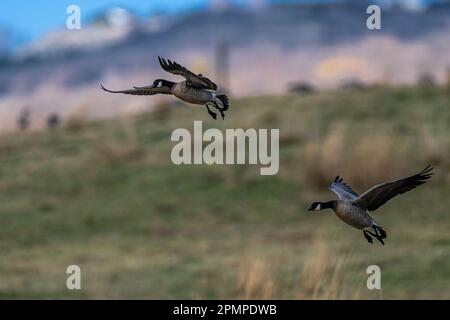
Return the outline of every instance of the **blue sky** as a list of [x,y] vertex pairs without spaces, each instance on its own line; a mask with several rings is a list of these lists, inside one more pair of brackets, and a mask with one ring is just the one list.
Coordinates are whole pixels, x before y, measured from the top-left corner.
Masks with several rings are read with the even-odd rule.
[[[2,29],[6,31],[9,36],[9,46],[16,47],[27,42],[37,39],[49,31],[56,28],[64,26],[67,18],[66,9],[69,5],[74,4],[79,5],[82,11],[82,19],[88,19],[104,9],[110,7],[119,6],[130,9],[141,15],[148,15],[154,12],[176,13],[190,9],[203,8],[207,6],[212,0],[94,0],[36,0],[32,1],[26,0],[18,0],[10,1],[4,0],[0,2],[0,42],[2,39]],[[306,2],[317,2],[325,0],[265,0],[275,2],[289,1]],[[251,0],[227,0],[236,3],[243,3]],[[397,0],[400,1],[418,1],[425,2],[431,0]]]
[[67,18],[66,9],[70,4],[75,4],[80,6],[82,13],[82,18],[87,18],[91,17],[102,10],[109,7],[120,6],[131,9],[137,13],[142,15],[164,10],[172,13],[182,11],[187,9],[206,6],[209,0],[149,0],[147,1],[141,0],[42,0],[16,0],[12,1],[0,1],[0,28],[4,29],[13,34],[13,41],[15,45],[38,38],[47,32],[60,26],[64,26]]

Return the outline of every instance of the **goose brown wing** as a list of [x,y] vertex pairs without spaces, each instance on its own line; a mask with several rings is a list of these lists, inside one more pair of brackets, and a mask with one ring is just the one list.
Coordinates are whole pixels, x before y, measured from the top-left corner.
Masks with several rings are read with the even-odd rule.
[[175,62],[168,59],[167,61],[160,57],[158,57],[159,63],[163,70],[170,73],[183,76],[187,81],[188,85],[195,88],[204,89],[217,90],[217,85],[209,79],[201,75],[197,75],[192,72],[186,68]]
[[425,169],[414,175],[405,178],[390,182],[380,184],[373,187],[354,200],[354,204],[370,211],[374,211],[391,199],[396,196],[407,192],[426,182],[435,172],[430,172],[434,169],[429,164]]

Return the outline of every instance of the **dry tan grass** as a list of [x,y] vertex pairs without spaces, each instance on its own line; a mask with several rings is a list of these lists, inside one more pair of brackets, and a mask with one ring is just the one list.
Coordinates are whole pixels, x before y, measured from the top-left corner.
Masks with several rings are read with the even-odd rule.
[[418,130],[418,135],[422,151],[426,162],[438,167],[441,174],[437,175],[434,179],[440,179],[450,181],[450,159],[448,156],[450,153],[450,140],[448,136],[448,129],[446,123],[436,123],[432,125],[423,124]]
[[345,124],[339,123],[330,128],[324,138],[320,139],[311,140],[306,143],[302,153],[302,163],[303,163],[305,179],[309,185],[319,188],[326,187],[336,175],[342,176],[354,186],[366,187],[397,175],[398,171],[402,171],[402,166],[405,162],[397,161],[396,155],[399,148],[402,148],[396,142],[394,138],[386,133],[373,133],[355,137],[350,135]]
[[282,273],[282,265],[278,259],[256,256],[250,256],[243,260],[237,278],[237,285],[240,298],[245,299],[278,299],[281,297],[292,299],[359,299],[364,298],[362,294],[363,283],[357,284],[357,280],[364,280],[363,276],[359,277],[354,274],[349,274],[348,267],[350,261],[349,256],[345,254],[340,256],[331,248],[326,240],[319,236],[314,241],[304,258],[305,262],[303,270],[298,276],[297,280],[287,286],[278,275]]
[[419,138],[424,149],[424,153],[428,162],[436,164],[447,164],[450,160],[448,156],[450,153],[450,140],[448,137],[448,129],[445,124],[441,125],[439,124],[427,125],[423,124],[419,129]]
[[95,134],[91,134],[89,139],[93,146],[94,158],[97,163],[113,164],[117,164],[125,162],[140,160],[145,156],[146,152],[145,146],[139,142],[136,133],[136,129],[132,120],[132,119],[126,117],[122,119],[120,130],[124,137],[123,139],[118,139],[116,134],[110,132],[106,138]]
[[276,279],[274,279],[274,265],[265,259],[261,258],[252,258],[241,266],[237,281],[239,290],[241,294],[241,299],[272,299],[277,296]]
[[99,144],[96,145],[96,158],[98,162],[104,163],[115,164],[141,159],[145,153],[143,149],[135,145],[125,145],[118,143]]
[[355,299],[359,298],[359,293],[350,290],[353,285],[346,276],[345,266],[348,261],[347,255],[341,256],[337,256],[330,248],[324,239],[318,237],[308,253],[305,266],[302,274],[299,288],[297,290],[296,295],[296,299]]
[[346,129],[344,125],[340,124],[330,129],[329,134],[320,142],[311,140],[305,144],[303,151],[303,162],[305,176],[306,180],[314,185],[319,187],[327,184],[332,176],[335,175],[339,168],[343,168],[344,154],[345,151],[344,146],[346,138]]

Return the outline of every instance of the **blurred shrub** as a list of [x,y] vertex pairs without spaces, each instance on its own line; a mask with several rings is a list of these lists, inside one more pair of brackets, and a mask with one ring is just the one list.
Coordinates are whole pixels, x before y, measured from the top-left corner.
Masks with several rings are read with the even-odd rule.
[[79,131],[83,129],[86,125],[88,122],[88,114],[86,106],[82,106],[77,108],[68,115],[66,125],[67,128],[72,131]]
[[296,82],[289,84],[288,88],[288,92],[291,93],[295,94],[304,95],[312,94],[316,92],[316,89],[311,83],[307,82],[299,81],[300,82]]
[[171,105],[168,103],[163,102],[163,103],[156,104],[152,111],[153,118],[156,120],[160,121],[167,120],[169,117],[170,119],[172,109]]
[[446,90],[447,94],[449,94],[450,96],[450,67],[447,67],[446,72]]
[[431,73],[426,72],[422,72],[424,73],[419,74],[418,81],[418,85],[424,87],[435,87],[436,85],[436,81],[434,77]]
[[129,119],[123,118],[118,131],[112,132],[108,132],[106,137],[98,134],[90,137],[93,145],[94,156],[96,163],[107,164],[120,164],[139,160],[144,158],[146,151],[145,146],[140,143],[137,138],[135,124]]
[[351,91],[352,90],[362,90],[367,89],[367,85],[360,80],[358,79],[346,79],[348,80],[344,80],[340,85],[340,88],[343,90]]

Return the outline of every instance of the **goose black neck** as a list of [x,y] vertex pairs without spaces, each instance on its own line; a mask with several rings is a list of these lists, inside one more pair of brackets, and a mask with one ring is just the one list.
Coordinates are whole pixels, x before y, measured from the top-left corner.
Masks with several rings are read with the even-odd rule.
[[170,89],[175,85],[175,82],[170,81],[166,80],[161,80],[162,84],[162,86],[167,87]]
[[321,207],[321,209],[334,209],[335,207],[335,202],[333,201],[329,201],[327,202],[322,202],[320,203]]

